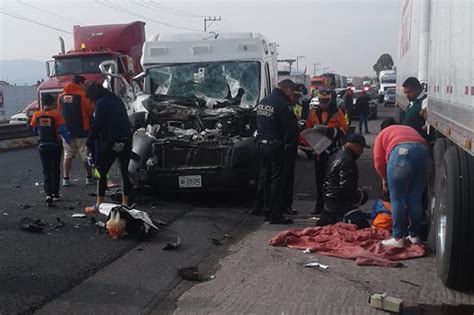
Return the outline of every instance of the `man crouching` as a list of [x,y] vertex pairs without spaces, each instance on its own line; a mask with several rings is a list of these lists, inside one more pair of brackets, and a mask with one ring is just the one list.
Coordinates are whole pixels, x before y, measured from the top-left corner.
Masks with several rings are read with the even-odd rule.
[[326,173],[323,185],[324,210],[316,226],[322,226],[336,223],[343,220],[344,215],[350,211],[358,207],[366,202],[368,198],[367,193],[358,187],[358,180],[359,176],[358,167],[356,161],[362,154],[365,148],[370,148],[366,143],[364,136],[357,134],[351,134],[347,139],[345,146],[331,155],[326,169]]

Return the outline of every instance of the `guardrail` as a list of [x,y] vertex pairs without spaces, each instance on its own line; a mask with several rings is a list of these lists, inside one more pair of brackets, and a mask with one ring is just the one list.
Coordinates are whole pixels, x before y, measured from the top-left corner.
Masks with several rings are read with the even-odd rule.
[[34,136],[34,135],[30,129],[27,125],[28,124],[3,124],[5,125],[0,125],[0,140],[9,140],[14,139],[25,138]]

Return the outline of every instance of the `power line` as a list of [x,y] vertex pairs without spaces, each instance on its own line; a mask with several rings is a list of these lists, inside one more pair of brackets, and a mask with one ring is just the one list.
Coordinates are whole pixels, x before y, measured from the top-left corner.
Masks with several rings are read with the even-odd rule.
[[129,15],[142,18],[143,19],[151,21],[158,24],[164,25],[175,28],[184,30],[193,31],[199,32],[200,30],[183,27],[156,20],[142,15],[130,10],[111,3],[106,0],[103,1],[105,2],[101,2],[98,0],[95,1],[99,4],[113,9]]
[[196,18],[193,16],[184,16],[180,14],[172,13],[174,12],[169,12],[160,8],[156,7],[151,4],[138,1],[134,0],[131,1],[136,4],[145,8],[153,10],[160,13],[175,16],[183,17]]
[[23,2],[20,0],[18,0],[19,3],[23,5],[34,9],[47,14],[57,17],[61,18],[68,21],[82,25],[84,24],[80,22],[72,19],[70,19],[61,15],[56,14],[43,9],[39,8],[27,3]]
[[190,17],[203,18],[206,16],[203,16],[188,12],[180,10],[175,9],[164,5],[162,4],[157,3],[153,0],[149,0],[149,4],[151,5],[167,11],[176,15],[186,16]]
[[23,16],[11,11],[6,10],[2,8],[0,8],[0,13],[6,15],[34,24],[48,28],[62,32],[70,34],[72,34],[71,32],[61,29],[42,23],[31,19],[27,17]]

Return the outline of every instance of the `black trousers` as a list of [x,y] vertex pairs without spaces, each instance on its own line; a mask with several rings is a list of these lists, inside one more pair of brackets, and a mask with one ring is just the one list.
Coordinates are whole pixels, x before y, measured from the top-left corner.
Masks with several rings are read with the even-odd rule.
[[260,164],[258,177],[257,184],[257,189],[256,204],[255,213],[259,214],[262,213],[266,215],[268,213],[268,209],[270,196],[270,186],[271,174],[269,174],[268,169],[264,167],[263,159],[261,159]]
[[324,180],[327,166],[329,158],[328,154],[323,153],[323,154],[314,157],[315,174],[315,178],[317,193],[317,198],[315,208],[315,212],[321,212],[324,210],[323,187]]
[[284,169],[283,192],[283,209],[292,209],[294,189],[294,184],[295,168],[297,153],[297,148],[296,144],[287,148],[284,153],[285,162],[284,163]]
[[284,171],[284,152],[282,143],[275,143],[267,144],[259,143],[258,147],[259,155],[261,159],[261,168],[260,173],[263,179],[259,185],[263,190],[263,195],[264,209],[266,217],[271,220],[282,218],[282,195]]
[[128,168],[131,156],[132,144],[132,139],[125,139],[123,140],[114,142],[108,145],[107,149],[100,151],[99,158],[98,169],[100,176],[98,183],[98,195],[104,198],[107,187],[107,175],[114,161],[117,159],[119,163],[119,166],[122,178],[122,187],[124,195],[129,195],[131,185],[129,177]]
[[47,196],[57,195],[59,194],[60,180],[60,166],[61,162],[62,146],[58,145],[41,145],[38,149],[42,164],[44,181],[44,189]]

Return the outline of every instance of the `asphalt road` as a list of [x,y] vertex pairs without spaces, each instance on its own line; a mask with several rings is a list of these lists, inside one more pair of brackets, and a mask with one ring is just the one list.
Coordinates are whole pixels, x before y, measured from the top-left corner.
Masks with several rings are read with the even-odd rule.
[[[0,164],[1,173],[0,192],[2,199],[0,206],[0,244],[2,251],[0,258],[0,314],[29,313],[37,311],[41,313],[69,313],[80,309],[84,312],[148,313],[158,309],[166,313],[174,311],[176,299],[195,283],[180,280],[176,270],[181,267],[198,266],[203,279],[211,278],[218,267],[219,259],[227,255],[229,246],[259,227],[263,220],[247,214],[252,206],[250,200],[231,194],[208,194],[188,196],[177,194],[159,198],[141,198],[139,209],[149,212],[154,218],[170,222],[171,226],[158,232],[148,242],[142,242],[130,237],[114,241],[106,234],[102,233],[87,219],[70,218],[72,214],[83,211],[84,207],[94,202],[94,187],[85,186],[81,170],[75,164],[72,179],[75,186],[62,189],[63,200],[54,208],[47,208],[44,204],[41,183],[41,170],[36,148],[1,153]],[[297,162],[295,200],[314,200],[315,193],[312,161],[301,160]],[[380,183],[373,170],[370,149],[359,160],[361,177],[360,184],[368,190],[371,199],[375,199],[379,192]],[[24,217],[43,220],[47,225],[44,233],[34,234],[20,230],[19,220]],[[177,240],[178,235],[182,244],[176,251],[162,251],[167,242]],[[381,120],[369,122],[374,134],[366,136],[371,144]],[[380,108],[380,118],[392,115],[393,110]],[[219,240],[223,245],[212,244],[211,238]],[[65,223],[63,227],[57,227],[57,218]],[[310,213],[301,213],[298,217],[308,217]],[[112,310],[110,301],[114,301]]]

